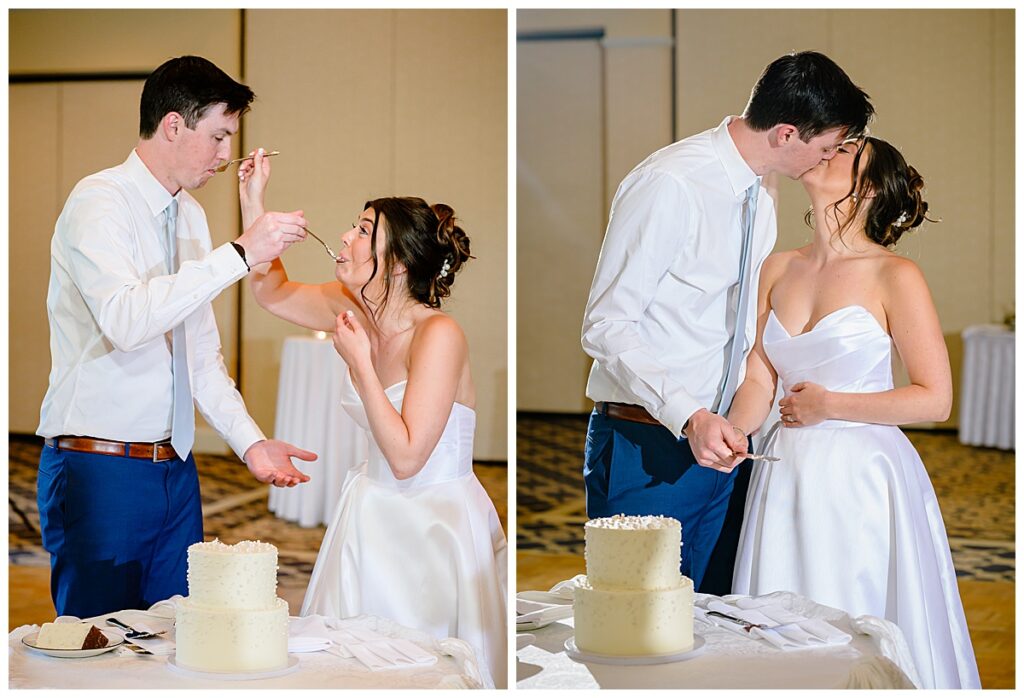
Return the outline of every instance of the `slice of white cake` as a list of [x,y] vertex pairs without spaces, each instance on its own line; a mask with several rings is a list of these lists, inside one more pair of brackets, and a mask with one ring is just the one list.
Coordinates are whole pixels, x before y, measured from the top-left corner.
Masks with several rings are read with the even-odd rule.
[[100,630],[90,623],[44,623],[39,631],[36,642],[37,647],[49,649],[71,650],[84,649],[97,649],[107,646],[109,640]]

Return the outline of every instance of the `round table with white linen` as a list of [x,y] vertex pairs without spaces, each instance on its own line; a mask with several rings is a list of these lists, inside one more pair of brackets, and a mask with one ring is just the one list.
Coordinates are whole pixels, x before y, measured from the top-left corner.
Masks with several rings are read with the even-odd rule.
[[959,414],[959,441],[968,445],[1013,449],[1015,445],[1014,421],[1015,365],[1015,333],[1003,325],[975,325],[962,330],[963,356]]
[[[474,652],[468,644],[456,638],[438,640],[424,633],[375,616],[360,616],[344,619],[315,616],[289,619],[289,657],[298,661],[298,668],[285,675],[264,679],[232,680],[183,675],[167,664],[174,658],[173,600],[166,600],[154,605],[149,611],[127,610],[86,619],[107,633],[117,633],[103,621],[111,615],[131,626],[166,631],[157,643],[139,639],[138,644],[153,648],[155,654],[139,654],[124,645],[99,655],[85,658],[56,658],[27,647],[21,640],[40,630],[38,625],[22,625],[9,633],[9,688],[74,688],[133,689],[206,688],[210,689],[379,688],[481,688],[482,682]],[[340,639],[358,632],[387,641],[393,637],[408,640],[437,659],[429,664],[372,670],[355,658]],[[294,650],[321,637],[328,647],[319,651]]]
[[[671,663],[642,665],[616,665],[573,661],[563,645],[573,634],[573,617],[527,632],[536,639],[517,650],[517,689],[617,688],[622,689],[675,688],[914,688],[910,677],[916,673],[902,634],[896,626],[884,620],[867,616],[854,619],[842,611],[817,604],[792,592],[777,592],[756,598],[753,602],[776,603],[809,618],[820,618],[853,637],[847,644],[784,651],[744,633],[696,620],[693,631],[705,640],[704,650],[691,658]],[[704,605],[717,599],[731,602],[752,597],[729,596],[721,598],[698,594],[696,604]]]
[[336,351],[331,340],[312,336],[293,336],[285,339],[282,353],[274,437],[319,454],[315,462],[296,461],[297,467],[310,476],[310,481],[291,488],[270,487],[269,509],[280,518],[295,522],[304,527],[312,527],[330,522],[348,471],[364,461],[367,455],[367,441],[365,433],[342,408],[340,394],[347,366]]

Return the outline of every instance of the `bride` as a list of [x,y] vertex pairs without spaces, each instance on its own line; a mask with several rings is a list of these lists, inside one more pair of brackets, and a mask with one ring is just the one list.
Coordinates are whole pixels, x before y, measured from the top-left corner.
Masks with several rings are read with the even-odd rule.
[[[811,245],[769,256],[761,270],[756,344],[748,359],[746,378],[737,394],[728,419],[747,435],[758,429],[769,413],[780,378],[786,394],[780,402],[781,426],[766,449],[781,460],[756,467],[751,479],[733,582],[733,593],[757,595],[789,590],[857,616],[867,614],[892,620],[906,636],[923,688],[981,687],[939,506],[923,462],[897,425],[947,419],[952,399],[950,368],[939,320],[920,268],[889,250],[905,232],[922,224],[928,208],[921,195],[923,179],[891,144],[871,137],[845,144],[832,161],[824,161],[800,178],[813,204],[814,236]],[[911,385],[894,389],[890,362],[893,343],[908,370]]]
[[[352,227],[341,235],[335,270],[337,281],[315,285],[290,282],[279,259],[250,277],[257,302],[273,314],[306,328],[334,332],[334,345],[349,368],[343,388],[343,407],[369,433],[369,461],[348,474],[335,514],[322,543],[300,613],[342,617],[366,614],[380,616],[441,638],[458,637],[473,646],[488,685],[506,685],[506,541],[494,508],[472,469],[475,394],[466,339],[457,322],[438,308],[469,255],[469,241],[446,204],[427,205],[422,199],[388,197],[368,202]],[[243,219],[249,221],[261,216],[270,163],[259,154],[239,171]]]

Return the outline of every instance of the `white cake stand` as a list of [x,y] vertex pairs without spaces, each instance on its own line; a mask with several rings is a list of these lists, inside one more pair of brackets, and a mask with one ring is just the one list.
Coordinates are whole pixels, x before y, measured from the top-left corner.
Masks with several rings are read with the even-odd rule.
[[575,661],[583,663],[593,663],[617,665],[648,665],[669,663],[687,660],[702,654],[706,643],[703,637],[695,633],[693,647],[687,651],[667,654],[634,656],[618,656],[598,654],[579,650],[576,646],[574,636],[567,639],[564,644],[568,657]]
[[178,674],[192,678],[196,678],[233,681],[267,679],[291,674],[299,669],[299,658],[289,655],[287,664],[284,668],[263,672],[234,673],[226,672],[203,672],[190,669],[180,666],[176,663],[174,655],[170,655],[167,660],[168,669]]

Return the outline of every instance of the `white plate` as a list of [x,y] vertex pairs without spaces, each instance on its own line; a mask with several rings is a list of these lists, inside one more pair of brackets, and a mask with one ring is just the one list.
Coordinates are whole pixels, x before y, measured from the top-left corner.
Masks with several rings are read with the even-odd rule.
[[90,649],[56,649],[40,647],[35,644],[38,637],[38,631],[27,635],[22,638],[22,644],[34,651],[56,658],[85,658],[99,655],[117,648],[124,644],[123,638],[111,632],[100,630],[108,640],[108,645],[102,648]]
[[583,663],[594,663],[620,665],[647,665],[669,663],[690,659],[699,655],[704,651],[705,641],[702,636],[694,634],[694,644],[692,648],[684,652],[657,655],[635,656],[626,657],[597,654],[581,651],[576,648],[574,637],[569,637],[564,644],[567,654],[571,659]]
[[271,671],[243,673],[217,672],[203,672],[190,669],[177,665],[174,656],[168,657],[167,666],[171,671],[188,677],[197,678],[234,681],[241,680],[256,680],[283,676],[297,671],[299,667],[299,659],[289,655],[287,667]]

